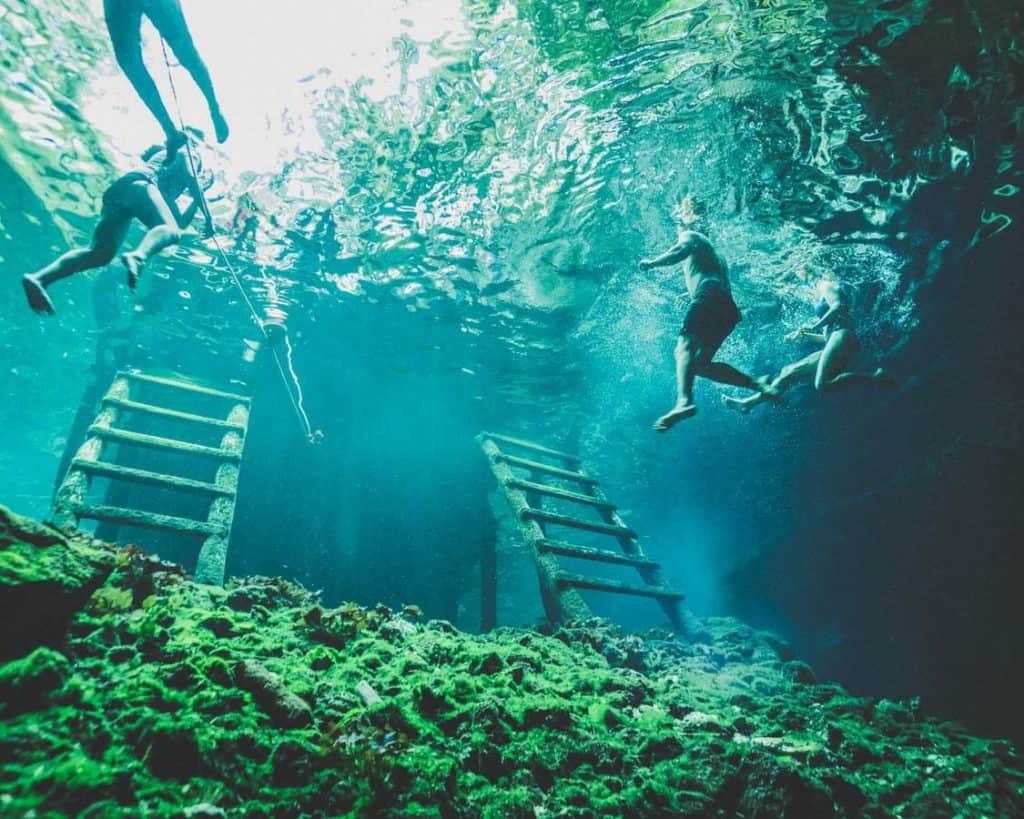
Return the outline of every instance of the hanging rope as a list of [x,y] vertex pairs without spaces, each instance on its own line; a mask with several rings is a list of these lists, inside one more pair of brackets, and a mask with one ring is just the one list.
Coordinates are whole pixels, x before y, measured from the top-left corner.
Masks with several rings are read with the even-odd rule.
[[[252,319],[271,348],[272,353],[290,402],[302,427],[307,440],[311,443],[319,443],[323,437],[323,431],[313,428],[304,406],[304,399],[300,381],[294,368],[291,343],[287,335],[284,336],[285,357],[288,371],[282,363],[277,345],[269,338],[259,314],[215,232],[212,236],[217,251],[250,312]],[[206,219],[212,224],[212,218],[202,187],[199,183],[198,170],[190,140],[186,138],[184,146],[192,175],[195,180],[199,203]],[[184,122],[165,41],[161,36],[161,47],[180,128],[184,134]],[[261,275],[269,284],[270,280],[261,268]]]

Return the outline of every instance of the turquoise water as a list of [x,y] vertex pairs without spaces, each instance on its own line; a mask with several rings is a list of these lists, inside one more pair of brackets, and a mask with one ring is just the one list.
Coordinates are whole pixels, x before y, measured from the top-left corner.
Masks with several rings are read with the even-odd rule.
[[[735,612],[788,632],[827,669],[874,693],[931,693],[946,712],[989,726],[999,720],[963,703],[977,696],[937,681],[947,661],[921,625],[946,596],[966,594],[955,579],[922,573],[920,555],[959,555],[950,525],[976,534],[1011,508],[977,479],[989,462],[965,470],[960,512],[931,492],[950,451],[997,438],[1019,453],[1020,394],[1011,325],[1021,306],[1009,263],[1020,244],[1021,11],[1006,2],[387,2],[363,8],[333,2],[183,4],[234,131],[225,145],[202,149],[217,181],[209,196],[222,247],[194,236],[153,263],[136,298],[117,265],[55,285],[56,318],[37,318],[25,306],[17,279],[88,236],[103,190],[160,132],[115,66],[97,3],[4,1],[0,9],[0,263],[9,296],[0,305],[0,499],[26,514],[46,516],[63,453],[78,446],[73,420],[106,387],[114,361],[251,387],[255,400],[229,563],[230,573],[286,574],[323,589],[329,598],[400,603],[415,595],[431,615],[475,625],[479,542],[494,536],[497,498],[473,436],[488,428],[579,452],[698,614]],[[782,336],[808,317],[816,274],[827,271],[849,287],[866,356],[890,364],[902,387],[823,400],[796,388],[784,406],[736,416],[720,407],[718,386],[698,386],[699,416],[660,438],[649,426],[672,402],[672,345],[687,301],[677,272],[639,272],[636,262],[673,242],[672,211],[687,193],[706,200],[715,244],[729,262],[743,319],[721,356],[755,375],[774,371],[794,356]],[[502,621],[528,622],[542,615],[529,562],[510,544],[499,583]],[[878,554],[858,563],[860,588],[814,585],[837,565],[824,544],[848,541],[843,553],[904,554],[914,590],[882,593],[893,579]],[[287,315],[295,377],[282,377],[262,342],[247,303]],[[893,501],[908,484],[921,519],[940,522],[926,541],[910,511],[858,535],[843,514],[869,515],[874,494]],[[955,324],[982,270],[996,277],[987,320],[1004,339]],[[595,610],[637,627],[660,623],[660,611],[646,603],[594,598]],[[182,69],[170,66],[184,121],[210,130],[204,104]],[[1001,557],[985,562],[968,587],[975,598],[1020,571]],[[159,41],[147,28],[146,57],[167,99],[172,99]],[[231,228],[242,195],[260,211],[250,235]],[[293,405],[297,383],[320,444],[312,447]],[[987,554],[1003,555],[1013,529],[992,523]],[[983,615],[982,630],[1017,619],[1020,608]],[[877,639],[894,616],[895,644]]]

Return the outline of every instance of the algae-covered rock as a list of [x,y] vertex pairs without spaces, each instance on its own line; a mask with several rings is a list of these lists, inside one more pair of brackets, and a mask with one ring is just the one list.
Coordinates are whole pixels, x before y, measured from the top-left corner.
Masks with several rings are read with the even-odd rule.
[[[87,537],[68,538],[54,529],[18,515],[0,505],[0,621],[6,625],[0,631],[0,660],[18,656],[41,644],[56,644],[62,639],[71,619],[114,568],[115,558],[113,550],[95,547]],[[8,627],[17,622],[18,628]]]
[[12,661],[0,666],[0,715],[7,717],[28,710],[41,707],[47,702],[49,696],[63,685],[70,673],[70,663],[65,656],[49,648],[40,647],[25,657]]
[[312,720],[312,713],[308,704],[287,688],[278,676],[255,661],[245,660],[235,666],[235,677],[240,687],[250,692],[257,703],[271,718],[275,725],[282,727],[299,727],[309,724]]
[[[702,623],[703,643],[681,642],[664,633],[625,636],[602,620],[537,631],[505,628],[482,635],[462,634],[443,620],[414,625],[386,607],[324,607],[294,583],[268,578],[247,578],[222,589],[194,585],[173,569],[135,550],[118,550],[84,538],[82,546],[112,556],[118,567],[103,574],[101,590],[70,616],[58,650],[44,646],[0,667],[0,815],[164,816],[727,817],[1024,817],[1024,770],[1010,743],[979,739],[925,717],[919,702],[871,701],[821,683],[778,640],[725,617]],[[21,521],[15,547],[45,567],[54,548],[79,561],[75,539]]]

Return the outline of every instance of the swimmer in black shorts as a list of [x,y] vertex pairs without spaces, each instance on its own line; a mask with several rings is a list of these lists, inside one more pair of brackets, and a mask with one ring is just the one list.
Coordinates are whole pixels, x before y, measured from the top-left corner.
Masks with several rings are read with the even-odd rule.
[[[199,184],[191,172],[187,156],[181,151],[170,164],[165,163],[165,150],[159,146],[153,146],[141,156],[145,164],[138,169],[121,176],[110,185],[103,197],[99,222],[96,226],[90,247],[71,250],[49,265],[34,273],[23,276],[22,282],[30,307],[38,313],[55,314],[54,306],[46,290],[50,284],[79,272],[104,266],[112,260],[121,246],[133,219],[138,219],[148,230],[136,249],[120,256],[128,274],[128,284],[133,290],[143,266],[153,255],[180,241],[183,229],[191,223],[202,202]],[[179,211],[175,200],[184,192],[190,193],[191,200],[183,213]],[[204,235],[213,235],[212,217],[204,209],[206,221]]]
[[740,313],[732,297],[727,267],[703,231],[703,217],[691,197],[687,197],[676,214],[680,222],[679,239],[673,247],[659,256],[639,261],[642,270],[682,263],[685,282],[692,301],[686,313],[675,348],[677,395],[676,405],[654,423],[654,430],[666,431],[677,423],[696,414],[697,409],[692,396],[693,384],[697,375],[722,383],[741,387],[768,395],[774,394],[769,385],[755,380],[728,364],[712,360],[718,349],[740,320]]

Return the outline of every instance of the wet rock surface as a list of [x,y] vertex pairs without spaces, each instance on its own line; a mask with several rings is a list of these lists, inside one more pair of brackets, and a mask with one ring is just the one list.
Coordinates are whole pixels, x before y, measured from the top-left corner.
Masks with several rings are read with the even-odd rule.
[[35,583],[63,583],[47,573],[80,566],[61,633],[27,631],[37,642],[0,667],[0,815],[301,816],[498,816],[999,817],[1024,816],[1024,769],[1011,744],[974,738],[955,726],[929,720],[916,702],[869,701],[820,682],[776,639],[727,618],[704,621],[705,642],[681,644],[666,634],[622,635],[602,621],[573,624],[550,633],[508,628],[477,636],[460,633],[444,622],[415,623],[416,609],[321,607],[312,593],[277,578],[248,578],[223,589],[194,585],[176,568],[142,553],[32,527],[2,511],[3,549],[26,557],[20,567]]

